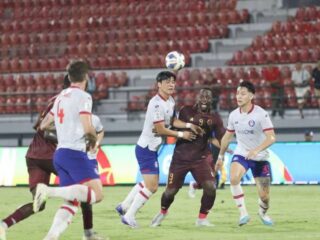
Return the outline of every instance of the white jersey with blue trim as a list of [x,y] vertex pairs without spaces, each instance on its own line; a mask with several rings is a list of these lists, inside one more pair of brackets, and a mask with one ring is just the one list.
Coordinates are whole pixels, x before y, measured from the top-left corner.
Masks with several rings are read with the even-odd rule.
[[153,133],[154,125],[155,123],[164,122],[166,127],[170,127],[171,122],[175,112],[174,110],[175,106],[175,101],[171,96],[166,100],[157,94],[150,100],[148,106],[145,118],[143,129],[139,139],[137,143],[140,146],[144,148],[148,146],[149,150],[153,151],[157,151],[158,147],[162,144],[162,137],[157,136]]
[[[272,130],[274,128],[268,113],[262,108],[256,105],[252,105],[252,109],[247,113],[241,112],[240,107],[231,112],[229,116],[227,130],[229,132],[235,133],[237,142],[236,148],[233,155],[240,155],[246,157],[249,151],[254,149],[258,146],[262,144],[266,137],[263,131]],[[258,154],[253,160],[260,161],[268,159],[269,153],[267,149],[266,149],[258,153]]]
[[53,107],[50,112],[54,116],[54,120],[57,133],[58,143],[57,148],[66,148],[74,150],[82,151],[86,151],[86,146],[84,136],[84,131],[83,126],[80,119],[80,115],[85,114],[91,114],[92,108],[92,99],[90,95],[86,92],[77,87],[69,87],[61,92],[56,99]]

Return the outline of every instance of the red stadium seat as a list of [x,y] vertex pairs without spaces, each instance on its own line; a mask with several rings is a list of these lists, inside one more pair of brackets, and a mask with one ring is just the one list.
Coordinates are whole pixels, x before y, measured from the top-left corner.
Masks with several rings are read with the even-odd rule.
[[266,56],[265,52],[261,50],[258,50],[254,52],[257,65],[258,64],[262,64],[266,63]]
[[299,54],[297,50],[293,49],[292,49],[288,51],[289,58],[289,62],[294,63],[298,62],[300,60],[299,58]]
[[273,40],[274,48],[277,50],[281,50],[285,48],[285,44],[283,38],[278,36],[274,37],[273,36]]
[[305,36],[301,34],[297,34],[295,38],[295,45],[300,48],[303,47],[307,46],[306,45]]
[[278,61],[281,63],[288,63],[289,61],[288,55],[286,51],[280,50],[282,51],[278,51],[277,53],[278,57]]
[[275,21],[274,23],[273,21],[272,28],[272,32],[275,34],[281,34],[282,32],[282,26],[280,21]]
[[265,51],[266,57],[267,64],[268,63],[276,63],[278,62],[278,58],[276,52],[273,50],[267,50],[269,51]]
[[243,53],[243,51],[236,51],[233,56],[233,58],[234,64],[241,65],[243,65],[245,63]]
[[6,102],[5,110],[7,114],[8,113],[13,114],[11,113],[16,113],[16,97],[14,96],[9,97],[11,96],[7,97]]
[[299,52],[299,57],[300,61],[305,62],[310,62],[310,57],[309,50],[305,48],[303,50],[302,48]]
[[263,40],[262,36],[256,36],[252,43],[251,48],[252,46],[253,50],[258,50],[263,48]]
[[320,49],[318,48],[314,48],[311,52],[311,61],[316,62],[320,59]]
[[253,52],[249,50],[247,50],[243,52],[243,56],[245,63],[251,65],[256,63]]

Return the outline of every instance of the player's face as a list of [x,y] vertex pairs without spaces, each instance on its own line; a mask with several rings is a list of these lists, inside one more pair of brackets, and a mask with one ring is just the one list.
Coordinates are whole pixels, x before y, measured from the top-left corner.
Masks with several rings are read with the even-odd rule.
[[243,87],[238,87],[236,97],[238,106],[241,107],[246,105],[251,102],[251,99],[252,101],[254,95],[250,92],[249,92],[247,88]]
[[202,112],[206,112],[210,111],[212,102],[212,95],[211,91],[203,89],[201,89],[197,97],[197,104]]
[[173,94],[175,90],[176,81],[175,80],[172,76],[171,78],[164,80],[158,83],[159,90],[160,92],[165,94],[169,96]]

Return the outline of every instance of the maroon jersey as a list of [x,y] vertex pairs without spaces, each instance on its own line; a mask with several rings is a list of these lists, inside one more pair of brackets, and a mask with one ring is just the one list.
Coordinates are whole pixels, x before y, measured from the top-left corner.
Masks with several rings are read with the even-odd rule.
[[49,100],[49,102],[46,108],[40,115],[35,125],[34,126],[35,130],[37,131],[33,138],[31,143],[29,146],[26,156],[26,158],[38,159],[43,160],[52,160],[56,148],[56,144],[49,141],[44,138],[44,132],[38,129],[42,120],[51,109],[55,100],[56,96]]
[[175,148],[173,156],[173,161],[184,163],[188,163],[198,161],[212,157],[211,151],[209,145],[209,141],[213,136],[220,141],[225,131],[222,120],[217,113],[203,113],[198,111],[197,107],[186,106],[181,109],[179,115],[179,119],[185,122],[189,122],[202,127],[205,132],[203,136],[199,136],[193,141],[189,141],[182,139],[178,139]]

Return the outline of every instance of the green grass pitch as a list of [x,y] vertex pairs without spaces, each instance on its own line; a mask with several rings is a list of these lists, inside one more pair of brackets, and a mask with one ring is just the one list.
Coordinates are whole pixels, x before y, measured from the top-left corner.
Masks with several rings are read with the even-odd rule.
[[[120,219],[114,209],[118,202],[122,200],[131,188],[127,187],[104,187],[105,195],[104,201],[94,206],[94,229],[104,236],[109,236],[111,240],[189,240],[196,239],[207,240],[211,239],[218,240],[267,240],[271,239],[280,240],[292,239],[313,240],[320,239],[320,191],[319,186],[295,186],[271,186],[271,208],[269,213],[275,222],[275,226],[270,227],[262,225],[257,215],[257,195],[255,186],[244,186],[247,207],[252,219],[248,225],[241,227],[237,227],[238,211],[231,197],[229,186],[224,190],[218,190],[215,205],[209,216],[210,221],[216,226],[209,228],[199,228],[194,225],[200,205],[201,191],[198,191],[195,199],[189,199],[187,195],[187,187],[183,187],[177,195],[175,201],[169,210],[169,214],[159,228],[149,228],[150,221],[160,208],[160,197],[165,187],[160,187],[158,191],[140,211],[137,215],[139,229],[132,229],[120,223]],[[55,199],[48,199],[46,210],[10,228],[7,233],[7,240],[38,240],[43,239],[49,229],[55,212],[62,201]],[[0,218],[4,217],[18,207],[31,199],[27,188],[20,187],[18,188],[0,188]],[[80,240],[83,232],[81,215],[79,211],[70,226],[60,239],[65,240]]]

